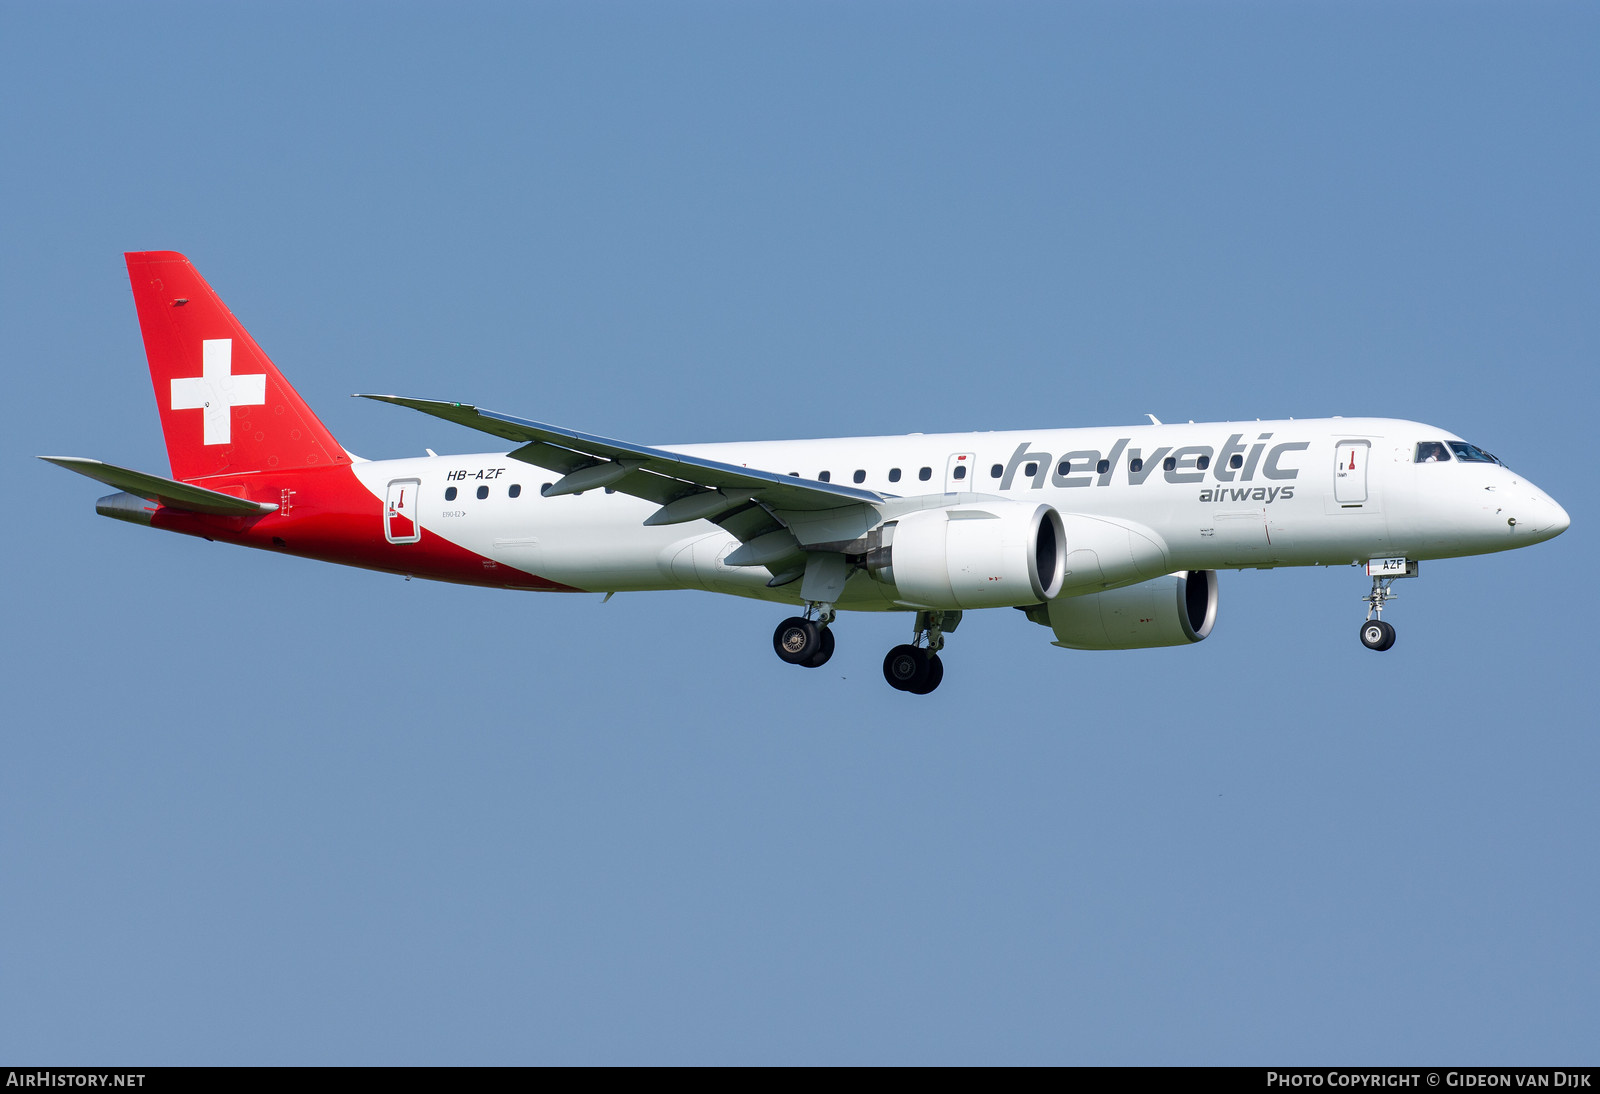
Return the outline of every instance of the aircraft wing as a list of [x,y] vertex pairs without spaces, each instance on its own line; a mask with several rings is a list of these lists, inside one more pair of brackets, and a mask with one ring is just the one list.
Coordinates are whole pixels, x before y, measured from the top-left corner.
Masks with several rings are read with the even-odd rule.
[[276,511],[279,507],[276,503],[254,502],[205,488],[85,458],[67,457],[39,457],[46,461],[118,489],[172,508],[207,514],[231,516],[257,516]]
[[664,504],[705,491],[716,490],[728,495],[742,493],[773,509],[806,511],[832,509],[855,503],[877,503],[886,499],[882,494],[845,485],[802,479],[780,473],[734,465],[583,433],[484,410],[467,404],[379,395],[358,396],[403,406],[522,444],[510,457],[563,474],[564,480],[554,483],[549,493],[553,495],[603,486]]
[[797,579],[805,572],[805,555],[793,523],[813,514],[868,511],[887,499],[882,494],[849,486],[799,478],[777,472],[734,465],[556,427],[485,410],[466,404],[371,394],[358,396],[406,407],[522,444],[508,456],[561,474],[544,493],[551,496],[605,487],[658,503],[662,507],[644,521],[648,525],[674,524],[704,518],[738,538],[742,546],[723,559],[730,566],[763,566],[773,575],[769,585],[778,586]]

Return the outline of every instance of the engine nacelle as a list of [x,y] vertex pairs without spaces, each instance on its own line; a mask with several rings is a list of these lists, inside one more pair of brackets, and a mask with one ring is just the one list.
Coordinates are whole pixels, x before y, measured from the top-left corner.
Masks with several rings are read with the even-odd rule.
[[908,513],[878,531],[879,545],[868,556],[868,570],[879,580],[894,585],[902,601],[937,609],[968,609],[1025,605],[1048,600],[1061,592],[1065,566],[1065,536],[1061,517],[1051,506],[994,499]]
[[1063,593],[1073,596],[1150,580],[1174,572],[1162,537],[1150,528],[1130,521],[1070,512],[1063,517],[1068,549]]
[[1030,610],[1027,615],[1034,621],[1051,627],[1056,637],[1055,645],[1074,649],[1097,650],[1148,648],[1188,644],[1204,640],[1214,627],[1218,601],[1218,581],[1214,571],[1183,571],[1124,587],[1081,596],[1063,596]]

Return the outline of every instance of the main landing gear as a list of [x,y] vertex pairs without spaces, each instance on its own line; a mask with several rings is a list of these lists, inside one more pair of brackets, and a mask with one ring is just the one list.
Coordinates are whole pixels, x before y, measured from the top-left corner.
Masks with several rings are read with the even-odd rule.
[[955,629],[961,618],[961,612],[919,611],[915,617],[913,643],[895,646],[885,657],[883,671],[886,681],[894,688],[914,694],[929,694],[943,681],[944,671],[938,652],[944,646],[944,633]]
[[1360,628],[1360,638],[1363,645],[1370,649],[1381,652],[1390,649],[1396,642],[1396,631],[1392,625],[1382,620],[1381,615],[1388,601],[1398,597],[1391,587],[1393,582],[1400,578],[1417,576],[1419,569],[1418,564],[1401,559],[1387,560],[1392,565],[1381,572],[1374,572],[1379,565],[1377,560],[1368,564],[1368,572],[1372,577],[1371,591],[1361,599],[1368,605],[1366,619]]
[[927,694],[935,690],[942,681],[944,672],[942,662],[937,653],[908,644],[902,644],[891,649],[884,660],[883,669],[885,678],[892,687],[915,694]]
[[[955,630],[962,612],[921,611],[915,616],[913,643],[899,645],[890,650],[883,663],[884,676],[892,687],[915,694],[928,694],[938,687],[945,673],[938,653],[944,646],[944,633]],[[831,604],[809,604],[805,615],[788,618],[779,624],[773,635],[773,646],[779,658],[788,663],[814,669],[826,664],[834,652],[835,639],[830,626],[836,616]]]
[[780,623],[774,633],[773,640],[774,648],[779,658],[788,663],[816,669],[827,663],[835,649],[835,638],[829,625],[835,616],[831,606],[823,606],[826,610],[818,611],[815,618],[810,617],[813,609],[808,608],[806,617],[791,617]]

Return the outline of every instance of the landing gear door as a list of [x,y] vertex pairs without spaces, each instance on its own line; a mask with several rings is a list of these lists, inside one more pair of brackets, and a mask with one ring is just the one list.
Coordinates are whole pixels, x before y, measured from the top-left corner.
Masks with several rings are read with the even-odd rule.
[[421,532],[417,509],[420,481],[416,479],[392,480],[388,485],[384,517],[386,538],[390,543],[405,544],[419,542]]
[[1368,470],[1371,445],[1369,441],[1352,439],[1339,442],[1336,451],[1334,490],[1335,500],[1341,508],[1353,508],[1362,506],[1368,499]]
[[972,491],[974,487],[975,456],[971,453],[958,453],[950,456],[948,461],[944,489],[946,493]]

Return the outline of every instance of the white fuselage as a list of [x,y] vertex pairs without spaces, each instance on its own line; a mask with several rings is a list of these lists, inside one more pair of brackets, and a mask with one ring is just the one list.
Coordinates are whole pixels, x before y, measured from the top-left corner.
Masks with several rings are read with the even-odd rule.
[[[1044,503],[1065,514],[1116,519],[1156,533],[1167,571],[1347,564],[1385,557],[1432,559],[1508,550],[1550,538],[1567,528],[1567,513],[1528,480],[1493,462],[1417,462],[1418,442],[1461,440],[1445,430],[1401,419],[1337,418],[662,446],[677,453],[900,496],[963,494]],[[768,588],[769,573],[761,567],[729,567],[721,561],[739,541],[708,521],[648,528],[642,523],[658,505],[603,488],[557,497],[541,497],[541,487],[559,476],[498,453],[362,462],[353,467],[360,481],[380,499],[396,480],[416,480],[416,512],[425,530],[502,564],[581,590],[612,591],[694,588],[796,603],[799,586]],[[878,611],[897,607],[893,589],[859,572],[851,577],[838,608]]]

